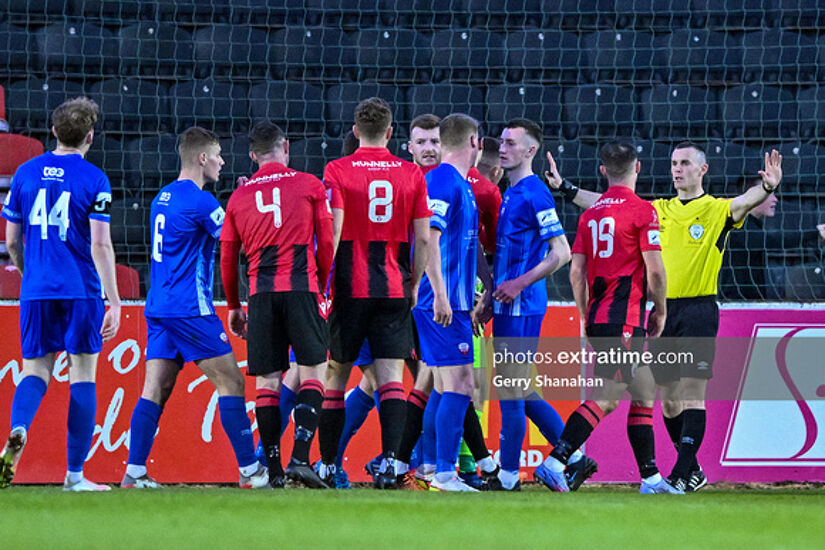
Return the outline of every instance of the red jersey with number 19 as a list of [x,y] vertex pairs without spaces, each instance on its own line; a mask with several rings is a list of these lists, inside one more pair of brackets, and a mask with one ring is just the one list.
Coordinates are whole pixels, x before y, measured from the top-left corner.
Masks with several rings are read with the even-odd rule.
[[427,205],[426,181],[421,171],[415,164],[397,158],[385,148],[361,147],[354,154],[329,163],[325,168],[324,182],[332,191],[331,208],[344,210],[344,221],[333,272],[333,292],[336,297],[363,298],[409,298],[411,294],[411,239],[414,219],[427,218],[432,214]]
[[572,252],[585,255],[589,292],[588,309],[586,325],[601,324],[617,324],[635,327],[644,327],[647,284],[643,252],[660,249],[659,223],[656,211],[650,203],[638,197],[631,189],[621,186],[612,186],[596,202],[581,215]]
[[[319,292],[319,278],[325,282],[331,268],[333,247],[331,213],[323,184],[314,176],[287,168],[282,163],[265,163],[244,185],[235,190],[229,200],[221,236],[221,242],[241,242],[249,261],[248,269],[250,296],[262,292],[302,291]],[[237,259],[237,252],[232,260],[233,267]]]

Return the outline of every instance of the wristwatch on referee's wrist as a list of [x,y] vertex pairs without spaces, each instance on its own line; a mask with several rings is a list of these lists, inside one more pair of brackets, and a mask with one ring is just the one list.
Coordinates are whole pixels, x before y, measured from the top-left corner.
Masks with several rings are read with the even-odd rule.
[[767,186],[764,180],[762,182],[762,189],[769,195],[774,193],[776,189],[776,187],[771,187]]

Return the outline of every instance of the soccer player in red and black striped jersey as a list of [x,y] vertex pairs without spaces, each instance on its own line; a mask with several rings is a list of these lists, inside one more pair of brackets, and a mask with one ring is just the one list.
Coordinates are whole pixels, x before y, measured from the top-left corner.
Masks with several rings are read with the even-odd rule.
[[482,148],[480,152],[477,166],[473,167],[468,174],[468,180],[471,185],[478,207],[480,228],[479,229],[479,240],[489,260],[495,252],[496,234],[499,212],[502,201],[502,195],[497,183],[503,175],[503,170],[500,165],[499,156],[500,141],[495,138],[486,136],[482,140]]
[[[324,185],[314,176],[287,168],[290,145],[281,129],[270,122],[259,122],[250,132],[250,157],[260,168],[245,184],[234,191],[229,201],[221,235],[222,248],[221,263],[222,278],[229,308],[229,325],[232,333],[248,340],[248,374],[256,376],[257,391],[256,414],[273,487],[283,487],[283,474],[280,457],[281,420],[278,400],[282,373],[289,368],[289,346],[293,349],[298,367],[300,385],[294,410],[295,442],[286,475],[311,487],[327,488],[309,465],[309,449],[317,427],[324,398],[323,376],[327,365],[328,335],[325,289],[333,259],[332,217]],[[240,304],[238,289],[238,256],[242,245],[249,260],[248,276],[250,292],[248,321]]]
[[[331,188],[336,248],[332,285],[333,304],[330,319],[330,364],[326,381],[326,396],[319,437],[323,465],[333,467],[344,420],[344,392],[349,373],[365,339],[369,341],[374,363],[373,367],[381,402],[379,410],[385,470],[375,479],[378,488],[394,488],[396,484],[395,462],[404,425],[406,402],[402,384],[403,359],[409,356],[412,346],[411,309],[420,279],[426,265],[430,211],[427,206],[426,182],[418,166],[393,156],[386,147],[392,133],[392,112],[385,100],[370,97],[356,106],[354,131],[361,145],[354,154],[327,164],[324,177],[325,184]],[[414,241],[411,260],[411,237]]]
[[[583,213],[579,221],[570,272],[570,279],[576,303],[591,345],[596,352],[631,350],[641,352],[644,339],[644,321],[648,287],[656,308],[647,321],[648,336],[658,337],[663,330],[666,314],[666,280],[659,241],[659,224],[656,212],[652,205],[635,195],[635,184],[641,167],[634,146],[622,141],[612,141],[600,149],[601,173],[608,179],[609,188],[594,205]],[[594,369],[595,375],[604,379],[604,385],[597,389],[591,400],[585,401],[569,418],[559,440],[544,465],[549,471],[557,490],[567,492],[564,469],[571,454],[584,443],[603,416],[614,410],[625,390],[630,390],[633,401],[628,433],[642,478],[642,493],[667,492],[667,486],[656,468],[652,424],[652,409],[655,385],[649,366],[621,361],[604,362],[599,354]]]

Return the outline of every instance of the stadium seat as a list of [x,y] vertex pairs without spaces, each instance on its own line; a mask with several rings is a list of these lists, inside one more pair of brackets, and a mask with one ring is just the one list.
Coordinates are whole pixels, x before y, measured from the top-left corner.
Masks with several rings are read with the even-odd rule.
[[0,266],[0,299],[18,299],[20,295],[20,288],[22,280],[22,277],[17,268],[12,265]]
[[608,4],[615,10],[615,22],[616,28],[657,29],[675,29],[687,27],[690,20],[690,11],[685,2],[678,0],[616,0]]
[[499,135],[505,123],[514,118],[527,118],[538,122],[542,125],[544,136],[558,136],[561,130],[561,88],[549,86],[508,84],[488,88],[486,97],[487,113],[487,134]]
[[324,168],[328,162],[341,157],[342,140],[338,138],[325,137],[310,138],[290,142],[290,167],[296,170],[312,174],[319,178],[323,177]]
[[711,136],[718,137],[721,130],[717,107],[718,99],[716,91],[712,88],[704,88],[681,85],[661,85],[643,91],[641,95],[641,118],[649,125],[650,131],[646,133],[655,138],[687,138],[693,136]]
[[127,145],[122,140],[106,135],[97,135],[85,157],[87,161],[104,171],[109,179],[114,192],[125,192],[124,176],[127,169],[125,150]]
[[506,58],[503,37],[497,33],[476,29],[449,29],[434,33],[431,42],[434,72],[433,79],[439,81],[494,83],[504,81]]
[[220,140],[222,150],[221,153],[225,163],[221,171],[221,180],[218,191],[222,194],[230,194],[235,189],[237,178],[242,176],[249,177],[255,170],[254,164],[249,156],[249,138],[245,135],[234,135],[234,136]]
[[579,32],[613,26],[614,22],[609,11],[605,9],[600,0],[562,0],[549,3],[550,9],[545,9],[548,15],[544,27],[561,27],[562,29]]
[[393,29],[379,28],[377,29],[365,29],[355,34],[353,47],[355,50],[357,67],[360,72],[356,80],[360,82],[367,80],[375,80],[396,85],[407,83],[431,81],[432,69],[432,52],[430,43],[421,33],[408,29]]
[[302,135],[321,135],[324,123],[324,116],[323,93],[321,88],[307,83],[269,81],[252,86],[249,93],[250,111],[253,121],[268,119],[280,125],[291,139],[296,139]]
[[115,2],[104,0],[70,0],[66,3],[72,5],[71,12],[87,18],[111,19],[117,21],[132,20],[151,17],[150,3],[136,0],[123,0]]
[[4,133],[0,132],[0,151],[2,151],[2,155],[0,155],[0,190],[4,190],[10,188],[10,179],[21,164],[43,153],[44,149],[43,143],[38,140],[22,135]]
[[284,27],[287,23],[289,14],[292,13],[293,17],[298,10],[289,10],[290,0],[232,0],[230,8],[231,23],[237,25],[248,25],[268,29]]
[[0,4],[6,17],[12,21],[27,24],[45,24],[62,18],[68,16],[76,15],[75,7],[73,3],[62,0],[5,0]]
[[151,250],[151,204],[154,194],[149,194],[141,198],[115,199],[112,204],[111,227],[111,232],[117,260],[134,267],[139,263],[148,261]]
[[812,196],[816,194],[821,176],[825,171],[825,147],[821,147],[813,143],[785,142],[764,147],[764,151],[769,151],[773,148],[777,149],[783,156],[783,179],[780,189],[783,196],[787,193]]
[[671,179],[670,170],[670,146],[650,140],[635,140],[633,141],[641,166],[641,171],[638,177],[636,191],[640,196],[649,197],[664,195],[668,196],[672,193],[670,183]]
[[809,262],[794,266],[790,266],[786,268],[785,288],[785,300],[811,301],[818,301],[825,300],[825,270],[823,270],[823,264],[819,262]]
[[801,138],[813,138],[821,136],[825,130],[825,86],[821,85],[816,85],[811,87],[800,89],[797,94],[797,104],[798,110],[795,119],[799,123],[798,134]]
[[476,28],[506,31],[528,27],[541,27],[543,20],[542,12],[543,12],[542,0],[503,0],[499,2],[490,2],[490,0],[469,0],[468,9],[470,16],[470,25]]
[[[602,186],[601,177],[598,169],[599,163],[597,146],[576,140],[551,140],[544,143],[545,150],[551,152],[556,162],[561,175],[586,189],[602,191],[606,188],[606,183]],[[546,163],[546,159],[542,158],[540,162],[543,167]],[[545,167],[536,173],[543,174]]]
[[818,69],[817,60],[818,47],[814,40],[805,35],[776,29],[769,30],[745,33],[743,42],[745,50],[743,81],[748,82],[786,82],[790,84],[802,84],[816,81]]
[[338,29],[323,27],[306,27],[302,25],[291,25],[286,28],[275,31],[270,37],[269,62],[273,78],[306,81],[318,81],[326,78],[332,81],[340,81],[344,79],[341,68],[342,60],[348,61],[351,67],[355,52],[344,46],[345,37]]
[[118,46],[109,30],[90,23],[85,23],[79,20],[65,20],[45,27],[34,34],[39,56],[39,62],[46,70],[67,74],[83,74],[87,71],[96,74],[117,74],[119,66],[117,55]]
[[783,28],[802,29],[817,30],[825,24],[825,13],[819,0],[782,0],[780,7],[779,5],[780,21],[779,25]]
[[592,72],[590,81],[623,81],[630,82],[649,81],[653,75],[653,38],[651,34],[639,31],[627,30],[607,30],[594,33],[584,36],[583,45],[587,55],[588,65]]
[[790,92],[770,86],[759,84],[748,84],[730,88],[722,94],[720,104],[721,116],[725,123],[725,137],[730,138],[761,138],[792,137],[795,130],[796,105]]
[[79,82],[68,80],[49,79],[45,81],[35,77],[30,77],[24,80],[12,82],[6,89],[7,93],[6,101],[8,122],[13,129],[28,132],[35,130],[45,131],[48,127],[50,114],[55,108],[67,99],[83,95],[83,89]]
[[566,138],[571,139],[577,136],[604,136],[613,134],[629,136],[641,125],[637,125],[636,104],[631,89],[619,86],[593,84],[568,87],[563,93],[563,131]]
[[33,41],[31,36],[24,27],[5,23],[0,23],[0,57],[0,71],[7,73],[19,73],[22,77],[29,71],[35,70],[36,59],[33,58]]
[[484,119],[483,105],[484,99],[481,89],[477,86],[462,85],[456,84],[441,83],[415,86],[409,89],[408,96],[408,104],[415,110],[409,113],[411,117],[423,113],[432,113],[442,117],[454,112],[466,113],[480,121]]
[[121,299],[136,299],[140,298],[140,278],[137,270],[125,265],[120,264],[116,264],[116,281],[119,295]]
[[741,193],[741,185],[744,177],[756,175],[758,170],[764,167],[763,150],[737,143],[714,140],[705,144],[706,157],[709,167],[708,171],[704,178],[706,183],[705,190],[710,193],[726,196],[733,196]]
[[160,21],[170,21],[183,24],[201,24],[229,22],[231,14],[230,2],[217,2],[213,0],[154,0],[156,19]]
[[194,69],[194,54],[193,37],[190,33],[172,24],[149,21],[142,21],[135,24],[122,27],[117,35],[121,62],[121,68],[124,73],[130,75],[163,76],[192,76]]
[[538,82],[543,84],[558,83],[578,83],[584,78],[580,76],[580,67],[586,66],[586,54],[579,46],[579,39],[576,34],[557,30],[541,29],[527,29],[508,33],[506,40],[506,49],[508,53],[508,80],[512,82]]
[[777,8],[783,0],[726,0],[721,2],[717,0],[691,0],[691,10],[693,17],[691,25],[696,28],[704,28],[734,29],[770,27],[774,25],[778,16]]
[[381,21],[385,26],[395,28],[399,27],[420,29],[426,31],[435,29],[458,28],[468,27],[469,22],[469,9],[468,0],[456,0],[449,2],[441,2],[437,0],[421,0],[414,2],[407,0],[378,0],[378,9],[380,13]]
[[221,82],[210,79],[179,82],[170,89],[170,104],[177,134],[192,125],[199,124],[219,133],[228,133],[233,131],[244,132],[248,129],[249,113],[248,97],[249,93],[246,85],[238,82]]
[[170,130],[168,118],[169,110],[167,102],[168,91],[165,87],[146,80],[114,78],[101,81],[91,87],[89,91],[91,98],[97,102],[100,108],[100,126],[103,130],[132,133],[137,129],[156,131],[160,129]]
[[743,49],[741,35],[730,33],[715,32],[703,29],[682,28],[671,33],[659,34],[653,40],[655,71],[664,79],[673,83],[686,82],[705,85],[710,81],[739,82],[742,76]]
[[269,36],[266,31],[248,26],[224,24],[218,24],[199,29],[193,34],[196,64],[196,76],[200,78],[233,76],[235,77],[264,78],[267,74],[268,44]]
[[336,2],[330,2],[326,0],[307,0],[305,6],[308,24],[318,24],[331,27],[338,27],[349,32],[353,32],[376,27],[379,22],[379,14],[376,8],[376,0],[340,0]]
[[152,194],[163,185],[172,181],[177,177],[179,169],[179,163],[176,137],[170,134],[155,135],[128,141],[125,146],[125,182],[129,189],[135,193],[147,193]]
[[405,126],[410,119],[405,107],[406,95],[406,90],[397,86],[384,85],[370,82],[363,83],[349,83],[328,87],[325,96],[325,104],[327,108],[327,134],[333,136],[344,135],[353,125],[355,108],[361,100],[371,97],[379,97],[388,101],[393,113],[393,119],[400,125]]

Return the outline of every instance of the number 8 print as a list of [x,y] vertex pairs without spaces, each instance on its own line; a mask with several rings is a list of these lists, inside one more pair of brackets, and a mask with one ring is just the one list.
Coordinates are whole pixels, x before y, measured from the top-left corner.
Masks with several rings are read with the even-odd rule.
[[[368,216],[370,220],[375,223],[386,223],[391,220],[393,211],[392,203],[393,197],[393,190],[391,182],[384,180],[375,180],[370,182],[369,187],[369,209]],[[378,196],[378,190],[383,190],[383,196]],[[383,213],[379,214],[379,207],[383,207]]]

